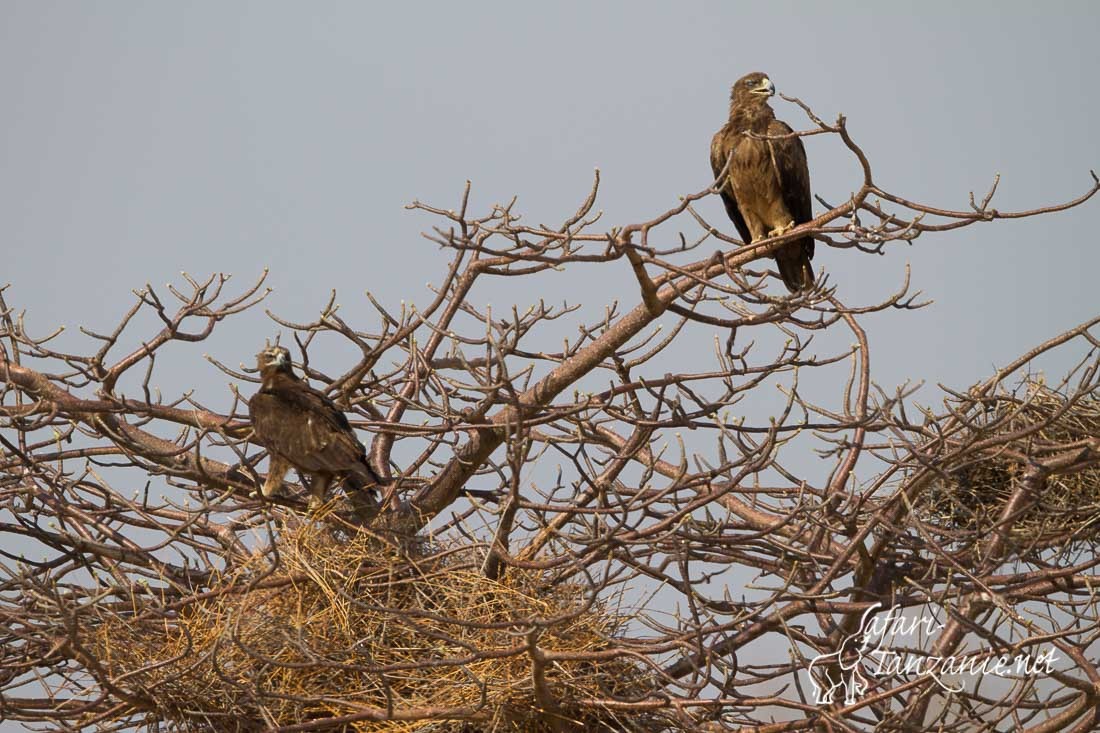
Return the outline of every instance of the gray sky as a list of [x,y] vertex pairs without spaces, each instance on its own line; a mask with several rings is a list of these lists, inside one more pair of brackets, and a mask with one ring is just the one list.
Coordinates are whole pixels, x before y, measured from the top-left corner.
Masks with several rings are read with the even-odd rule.
[[[180,269],[198,275],[227,270],[243,281],[271,267],[272,309],[288,318],[312,318],[330,288],[337,288],[348,318],[368,314],[362,292],[369,288],[384,302],[425,301],[424,283],[439,276],[436,251],[417,236],[430,220],[402,208],[413,198],[451,207],[470,178],[477,207],[518,195],[520,209],[535,221],[556,222],[572,211],[600,167],[607,226],[648,218],[709,183],[708,138],[724,122],[729,84],[748,70],[765,70],[783,92],[803,98],[827,121],[844,112],[884,186],[919,201],[964,209],[968,190],[985,191],[996,172],[1003,174],[999,209],[1052,203],[1086,189],[1089,167],[1100,167],[1096,81],[1100,9],[1090,4],[920,3],[872,13],[857,5],[707,3],[679,5],[634,3],[482,4],[98,3],[8,2],[0,26],[0,94],[4,107],[0,148],[0,236],[8,253],[0,281],[10,282],[9,302],[28,309],[30,325],[44,331],[61,324],[106,328],[130,305],[132,288],[174,281]],[[967,385],[1035,342],[1094,314],[1096,299],[1088,297],[1100,259],[1090,237],[1095,205],[1066,214],[973,228],[897,247],[883,258],[825,249],[817,257],[851,305],[891,292],[911,262],[914,282],[937,302],[924,312],[870,318],[875,374],[888,385],[910,376]],[[815,193],[838,202],[860,183],[852,159],[833,136],[807,140]],[[252,358],[254,344],[233,355],[239,335],[274,332],[259,313],[230,322],[210,348],[231,363]],[[579,293],[608,274],[579,268],[565,285]],[[797,108],[776,99],[778,116],[808,128]],[[726,225],[717,198],[701,208]]]
[[[425,282],[439,279],[441,258],[418,234],[433,222],[402,207],[414,198],[445,207],[457,205],[465,179],[474,181],[474,210],[519,195],[519,208],[534,222],[556,223],[573,211],[600,167],[606,227],[647,219],[709,184],[708,140],[725,119],[729,85],[748,70],[765,70],[783,93],[799,96],[828,121],[842,113],[872,161],[879,183],[906,197],[949,208],[966,208],[969,190],[984,192],[997,172],[1003,174],[998,209],[1040,206],[1076,196],[1090,185],[1089,168],[1100,168],[1100,139],[1097,135],[1100,4],[922,3],[871,10],[859,3],[814,7],[801,3],[447,3],[81,3],[4,1],[0,6],[0,238],[8,303],[27,310],[30,328],[41,334],[59,325],[107,330],[130,305],[134,287],[178,281],[178,273],[231,272],[242,284],[270,266],[271,309],[289,319],[312,320],[334,287],[349,321],[370,317],[366,288],[386,304],[428,300]],[[819,246],[817,258],[850,306],[874,302],[898,287],[910,262],[915,286],[937,302],[921,313],[892,312],[867,319],[876,381],[888,386],[909,378],[967,386],[1031,346],[1096,314],[1096,202],[1069,213],[921,238],[878,258]],[[835,137],[806,139],[814,191],[836,203],[860,185],[857,166]],[[545,295],[601,308],[609,297],[637,300],[627,274],[580,267]],[[226,323],[204,348],[230,364],[251,360],[260,339],[276,331],[259,310]],[[160,365],[162,379],[214,403],[226,394],[226,376],[206,365],[196,370]],[[776,98],[777,115],[801,130],[809,126],[799,109]],[[545,294],[503,287],[492,298],[526,303]],[[701,209],[732,233],[716,198]]]

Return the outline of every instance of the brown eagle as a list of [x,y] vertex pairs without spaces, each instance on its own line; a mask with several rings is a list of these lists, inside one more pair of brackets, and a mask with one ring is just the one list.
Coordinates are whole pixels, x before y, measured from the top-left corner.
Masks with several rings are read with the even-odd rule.
[[310,480],[311,508],[320,505],[328,488],[336,478],[344,478],[349,488],[356,490],[373,490],[381,481],[367,460],[365,450],[342,411],[328,397],[293,374],[289,350],[280,346],[267,347],[256,356],[262,381],[261,389],[248,401],[255,438],[269,451],[270,463],[267,479],[262,487],[263,496],[270,496],[281,486],[286,473],[292,467]]
[[[812,220],[810,183],[807,159],[801,138],[763,139],[745,134],[750,133],[761,136],[789,136],[793,129],[776,118],[767,100],[776,93],[774,85],[764,73],[754,72],[739,79],[732,88],[728,123],[712,138],[710,158],[714,177],[725,174],[718,187],[729,217],[746,243],[781,235],[793,226]],[[814,279],[811,261],[814,251],[814,239],[808,236],[784,244],[774,255],[782,278],[789,291],[796,292],[812,286]]]

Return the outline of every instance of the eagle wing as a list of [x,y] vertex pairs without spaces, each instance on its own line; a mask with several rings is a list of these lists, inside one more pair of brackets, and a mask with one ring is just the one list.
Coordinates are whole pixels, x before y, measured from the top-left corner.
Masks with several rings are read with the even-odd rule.
[[356,436],[343,412],[323,394],[300,382],[282,384],[277,388],[258,392],[248,402],[256,439],[271,451],[285,458],[297,469],[309,473],[365,473],[373,474],[365,460],[365,449]]
[[726,168],[729,159],[742,136],[732,130],[731,126],[727,125],[717,132],[712,139],[710,157],[713,174],[716,179],[722,174],[722,179],[719,184],[719,191],[729,217],[734,224],[744,243],[750,243],[752,239],[750,231],[738,206],[729,181],[729,172]]
[[[783,200],[796,225],[812,220],[812,201],[808,163],[803,143],[801,137],[791,137],[786,139],[770,140]],[[792,127],[779,120],[771,120],[768,129],[768,136],[780,136],[793,134]],[[812,237],[805,237],[790,244],[799,246],[807,259],[812,259],[814,252],[814,241]]]

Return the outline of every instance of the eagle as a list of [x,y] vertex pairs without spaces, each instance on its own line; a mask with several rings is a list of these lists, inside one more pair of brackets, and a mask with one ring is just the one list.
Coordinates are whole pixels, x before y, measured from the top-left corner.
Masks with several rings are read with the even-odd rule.
[[[768,101],[775,93],[775,86],[765,73],[753,72],[740,79],[732,86],[728,121],[712,138],[710,158],[714,177],[725,176],[717,184],[727,212],[744,242],[754,242],[786,233],[789,229],[812,219],[809,171],[803,143],[786,123],[776,119]],[[814,238],[806,236],[785,244],[774,254],[782,280],[791,292],[798,292],[813,285],[814,277],[811,261],[814,251]]]
[[261,490],[265,497],[270,496],[280,487],[288,470],[292,467],[309,479],[311,494],[310,507],[315,508],[323,502],[326,491],[336,478],[343,478],[350,489],[372,491],[382,481],[367,460],[365,450],[342,411],[327,397],[294,374],[289,351],[277,345],[266,348],[256,356],[262,382],[260,390],[250,398],[248,405],[255,439],[268,450],[270,459],[269,472]]

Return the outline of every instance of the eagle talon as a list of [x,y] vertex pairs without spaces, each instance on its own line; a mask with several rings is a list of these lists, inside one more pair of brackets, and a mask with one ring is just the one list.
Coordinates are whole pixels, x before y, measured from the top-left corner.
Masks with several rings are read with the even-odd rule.
[[786,224],[773,229],[768,232],[768,238],[782,236],[795,227],[795,222],[792,220]]

